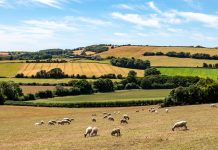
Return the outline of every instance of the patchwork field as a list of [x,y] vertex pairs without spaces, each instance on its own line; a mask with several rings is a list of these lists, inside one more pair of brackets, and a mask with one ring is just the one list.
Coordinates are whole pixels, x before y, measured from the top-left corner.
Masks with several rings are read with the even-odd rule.
[[[97,77],[102,75],[112,73],[117,74],[121,74],[126,77],[130,69],[117,67],[109,65],[110,64],[92,63],[25,63],[22,68],[19,72],[20,73],[22,73],[27,76],[35,75],[38,71],[43,70],[50,70],[54,68],[61,68],[65,73],[66,74],[71,75],[75,74],[85,75],[89,77],[91,77],[94,75]],[[143,70],[135,70],[138,73],[138,76],[143,76]],[[134,70],[134,69],[132,69],[130,70]]]
[[169,94],[171,90],[169,89],[162,89],[160,90],[123,90],[117,91],[110,93],[97,93],[90,95],[69,96],[67,97],[59,97],[47,99],[37,100],[31,101],[29,102],[38,103],[71,103],[90,102],[104,102],[119,101],[123,101],[142,100],[152,100],[159,99],[157,100],[163,99]]
[[153,67],[154,66],[170,66],[197,67],[197,66],[201,67],[204,62],[211,64],[213,64],[218,63],[218,60],[204,60],[185,58],[178,58],[163,56],[144,56],[142,55],[146,52],[161,52],[159,51],[166,53],[170,51],[183,52],[198,53],[204,53],[212,55],[218,55],[218,49],[200,48],[177,47],[156,47],[148,46],[150,47],[142,46],[122,46],[124,47],[120,47],[113,49],[109,49],[111,50],[107,51],[99,54],[104,58],[109,56],[120,57],[129,57],[129,58],[133,57],[145,60],[150,60]]
[[217,80],[218,78],[218,69],[214,69],[194,68],[158,68],[158,70],[160,70],[162,74],[172,76],[177,76],[175,75],[184,76],[196,76],[204,78],[208,78],[207,77]]
[[[145,149],[154,150],[164,149],[179,150],[195,150],[199,149],[206,150],[215,150],[218,146],[218,116],[218,109],[212,109],[207,105],[198,105],[194,106],[170,107],[168,115],[164,109],[159,109],[157,113],[149,113],[148,109],[154,106],[142,107],[110,108],[67,109],[55,108],[26,107],[4,106],[0,106],[0,120],[1,124],[0,133],[0,140],[1,150],[9,150],[13,149],[20,150],[36,150],[41,149],[64,150],[70,149],[75,150],[91,149],[100,150],[122,149],[129,150]],[[49,126],[46,124],[42,126],[35,126],[34,124],[42,120],[46,122],[53,119],[61,119],[65,117],[72,117],[76,120],[69,125],[59,126]],[[189,123],[187,125],[189,130],[185,131],[171,131],[172,124],[180,120],[185,120]],[[88,126],[95,126],[99,128],[98,136],[85,138],[83,134]],[[121,116],[126,113],[131,117],[127,125],[121,125],[119,122]],[[116,127],[120,127],[122,136],[120,137],[112,137],[110,134],[111,130]],[[102,112],[110,112],[116,120],[113,122],[103,119]],[[91,114],[97,114],[97,122],[92,124],[91,120]],[[120,111],[120,114],[114,114],[113,111]],[[145,112],[141,110],[145,108]],[[139,113],[135,112],[139,109]]]

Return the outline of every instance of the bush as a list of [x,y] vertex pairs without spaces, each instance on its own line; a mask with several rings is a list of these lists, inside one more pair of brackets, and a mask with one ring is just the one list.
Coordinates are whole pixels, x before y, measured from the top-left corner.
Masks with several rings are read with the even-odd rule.
[[17,73],[15,77],[18,78],[24,78],[24,74],[22,73],[18,74]]
[[35,94],[36,97],[41,99],[48,98],[53,98],[54,96],[52,91],[48,90],[44,91],[40,91]]
[[30,94],[24,95],[24,100],[26,101],[31,100],[35,100],[36,98],[34,94],[28,93]]
[[68,83],[69,85],[80,89],[81,94],[89,94],[93,93],[92,85],[86,80],[82,79],[84,80],[73,80]]
[[3,105],[5,101],[5,97],[3,93],[1,91],[0,94],[0,105]]
[[114,91],[114,87],[113,82],[109,79],[98,79],[98,80],[93,82],[93,85],[96,90],[97,88],[97,91],[102,92],[110,92]]
[[155,68],[147,68],[149,69],[145,69],[144,74],[144,76],[155,75],[159,75],[162,73],[160,71]]
[[2,96],[1,96],[2,98],[5,97],[5,99],[10,100],[18,100],[20,96],[22,96],[23,95],[22,90],[19,86],[19,85],[13,82],[14,81],[11,81],[7,82],[0,82],[0,91]]

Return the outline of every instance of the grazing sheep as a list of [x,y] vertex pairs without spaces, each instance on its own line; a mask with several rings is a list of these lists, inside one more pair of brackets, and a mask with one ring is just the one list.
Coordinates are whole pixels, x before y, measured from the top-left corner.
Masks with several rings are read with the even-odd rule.
[[111,115],[110,117],[109,115],[108,120],[113,121],[114,121],[114,119]]
[[96,118],[92,118],[92,122],[96,122]]
[[70,125],[70,121],[66,120],[60,120],[62,121],[57,121],[58,125],[64,125],[66,124]]
[[87,127],[87,128],[85,132],[84,137],[88,136],[87,135],[91,136],[90,135],[92,131],[92,127],[91,126]]
[[49,125],[55,125],[56,121],[55,120],[55,124],[53,121],[49,121],[48,124]]
[[217,105],[215,104],[211,104],[210,107],[215,108],[217,108]]
[[187,129],[187,121],[178,121],[180,122],[176,122],[173,127],[172,130],[173,132],[175,129],[176,128],[180,128],[184,127],[186,131]]
[[63,118],[63,120],[66,120],[70,122],[74,120],[73,118]]
[[91,132],[90,135],[93,136],[97,136],[98,128],[97,127],[93,127]]
[[124,114],[123,117],[124,119],[129,120],[130,119],[128,115],[126,114]]
[[114,136],[116,135],[117,137],[120,136],[121,136],[120,129],[119,128],[115,128],[111,131],[111,135]]
[[169,109],[165,109],[165,112],[168,113],[169,111]]
[[35,123],[35,125],[43,125],[44,123],[44,121],[42,119],[39,123]]
[[123,118],[123,119],[120,120],[120,123],[123,124],[128,124],[127,120]]
[[104,115],[103,119],[104,117],[104,119],[108,118],[108,115]]

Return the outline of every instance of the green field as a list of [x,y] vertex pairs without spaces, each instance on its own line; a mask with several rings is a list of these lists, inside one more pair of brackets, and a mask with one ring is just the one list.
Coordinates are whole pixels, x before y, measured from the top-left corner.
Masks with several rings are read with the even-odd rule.
[[110,93],[98,93],[91,95],[70,96],[68,97],[58,97],[54,98],[37,100],[31,101],[29,102],[40,103],[71,103],[90,102],[102,102],[121,101],[142,100],[147,100],[163,99],[164,97],[168,95],[171,90],[169,89],[162,89],[160,90],[126,90],[118,91]]
[[23,64],[21,63],[0,63],[0,77],[12,77],[16,75],[18,71],[22,68]]
[[165,75],[174,76],[178,75],[183,76],[196,76],[204,78],[208,78],[207,77],[214,79],[218,79],[218,69],[214,69],[198,68],[158,68],[164,76]]

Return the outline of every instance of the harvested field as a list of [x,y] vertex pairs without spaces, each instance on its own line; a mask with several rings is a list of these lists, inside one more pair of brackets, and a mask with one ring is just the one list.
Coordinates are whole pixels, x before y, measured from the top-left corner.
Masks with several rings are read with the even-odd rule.
[[19,72],[20,73],[22,73],[27,76],[35,75],[38,71],[42,70],[46,70],[47,71],[52,69],[53,68],[58,68],[62,69],[65,73],[65,74],[72,75],[80,74],[81,75],[85,75],[89,77],[91,77],[94,75],[98,77],[99,76],[106,74],[111,74],[109,73],[116,74],[121,74],[126,77],[130,69],[131,70],[135,70],[138,74],[138,76],[143,76],[144,71],[143,70],[139,70],[133,69],[123,68],[112,66],[108,64],[94,63],[52,63],[26,63]]
[[[50,108],[30,107],[0,106],[0,120],[1,124],[0,133],[0,144],[2,150],[9,150],[13,149],[20,150],[37,150],[41,149],[64,150],[81,150],[85,149],[106,150],[116,149],[135,150],[143,149],[156,150],[201,150],[216,150],[218,146],[218,116],[218,109],[213,109],[208,105],[197,105],[193,106],[171,107],[168,114],[165,113],[165,109],[159,109],[157,113],[149,113],[148,109],[154,106],[138,107],[114,108],[93,108],[81,109]],[[65,117],[72,117],[76,120],[69,125],[59,126],[61,125],[48,126],[47,121],[54,119],[61,119]],[[189,123],[187,125],[189,130],[185,131],[171,131],[172,124],[180,120],[185,120]],[[92,137],[84,138],[85,129],[89,126],[95,126],[99,128],[98,136]],[[121,125],[119,122],[121,116],[126,113],[131,117],[127,125]],[[111,130],[116,127],[120,127],[122,136],[120,137],[112,137],[110,134]],[[111,113],[115,119],[114,123],[104,119],[103,118],[102,112],[107,112]],[[97,114],[97,122],[95,123],[91,122],[91,114]],[[41,126],[34,126],[35,123],[40,121],[43,120],[47,123]],[[120,111],[120,114],[114,114],[113,111]],[[139,110],[138,114],[135,110]],[[142,111],[143,108],[146,111]]]
[[39,91],[51,90],[55,90],[56,87],[54,86],[19,86],[21,87],[24,94],[27,94],[32,93],[33,94],[38,92]]
[[144,56],[142,55],[146,52],[161,52],[159,51],[166,53],[170,51],[183,52],[198,53],[204,53],[212,55],[218,55],[218,49],[200,48],[177,47],[156,47],[148,46],[150,47],[142,46],[122,46],[124,47],[119,47],[114,49],[110,49],[110,50],[99,54],[105,58],[109,56],[120,57],[130,57],[128,58],[134,57],[140,59],[146,60],[150,60],[152,66],[168,66],[191,67],[195,67],[199,66],[200,67],[202,66],[204,62],[209,64],[213,64],[218,63],[218,60],[205,60],[199,59],[183,58],[179,58],[163,56]]

